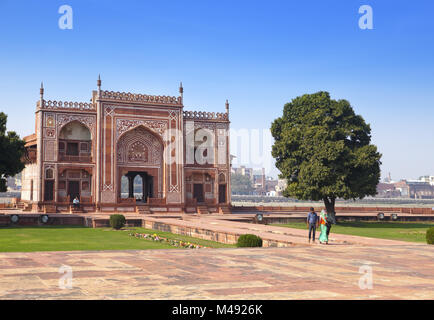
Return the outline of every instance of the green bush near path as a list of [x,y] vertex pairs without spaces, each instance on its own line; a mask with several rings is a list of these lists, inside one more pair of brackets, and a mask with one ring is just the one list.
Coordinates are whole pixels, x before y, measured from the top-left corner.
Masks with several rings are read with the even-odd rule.
[[[355,221],[353,222],[339,222],[339,224],[332,226],[331,233],[331,237],[333,237],[333,233],[368,237],[395,240],[427,243],[426,234],[428,229],[434,227],[434,223],[430,222],[373,222]],[[273,224],[274,226],[289,227],[289,228],[304,229],[307,231],[306,223],[302,223],[294,222],[295,223],[283,224]]]
[[427,244],[434,244],[434,227],[429,228],[426,232],[426,238]]
[[[190,250],[177,248],[166,243],[155,242],[136,238],[129,235],[132,232],[140,232],[160,235],[167,238],[180,240],[202,245],[211,248],[234,248],[236,245],[229,245],[211,241],[149,229],[141,228],[128,227],[121,230],[115,230],[111,228],[91,228],[79,226],[47,226],[35,227],[0,227],[0,252],[23,252],[46,251],[65,251],[88,250],[130,250],[163,249]],[[200,250],[208,250],[206,249],[197,249]]]
[[110,226],[113,228],[118,230],[125,226],[126,220],[125,216],[121,214],[112,214],[114,215],[110,215]]
[[242,234],[238,239],[237,243],[237,247],[262,247],[262,242],[263,242],[261,238],[255,235],[251,234]]

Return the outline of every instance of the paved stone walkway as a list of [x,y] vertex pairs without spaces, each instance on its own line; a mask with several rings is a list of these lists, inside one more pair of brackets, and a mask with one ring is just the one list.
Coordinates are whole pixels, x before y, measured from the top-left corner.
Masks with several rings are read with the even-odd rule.
[[[184,215],[182,220],[177,218],[167,218],[163,216],[155,217],[150,215],[143,217],[144,220],[153,221],[163,224],[182,227],[191,231],[191,234],[186,234],[196,237],[200,237],[204,234],[224,233],[238,235],[247,233],[256,235],[265,240],[269,240],[283,245],[306,245],[308,240],[308,230],[283,227],[234,221],[230,221],[227,219],[234,219],[234,215],[229,216],[217,215],[203,215],[205,216]],[[422,244],[416,243],[411,243],[402,241],[372,238],[339,234],[333,234],[333,226],[330,236],[331,242],[350,245],[371,245],[375,246],[380,244],[385,246],[388,245],[412,245],[416,246]],[[316,233],[317,239],[320,233],[319,228]],[[206,230],[210,232],[197,232],[197,230]],[[209,240],[213,240],[211,237]]]
[[[0,299],[244,299],[434,299],[434,247],[426,245],[389,245],[367,246],[337,244],[326,246],[297,246],[284,248],[227,249],[171,250],[67,252],[0,253]],[[73,280],[71,289],[59,289],[59,268],[62,264],[72,267]],[[373,289],[359,289],[360,266],[372,266]]]

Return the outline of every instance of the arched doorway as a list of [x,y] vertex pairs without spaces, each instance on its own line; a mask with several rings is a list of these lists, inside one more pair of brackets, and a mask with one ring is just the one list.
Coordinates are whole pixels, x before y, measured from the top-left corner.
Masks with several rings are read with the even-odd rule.
[[219,187],[218,193],[219,197],[219,203],[226,203],[227,201],[226,192],[227,194],[227,189],[226,178],[224,173],[220,173],[218,177]]
[[154,177],[142,171],[136,171],[132,170],[123,175],[121,179],[122,184],[121,197],[122,199],[129,198],[129,199],[133,198],[137,201],[147,203],[149,198],[154,198]]
[[[163,143],[159,137],[143,126],[139,126],[124,133],[119,139],[117,143],[116,154],[118,175],[119,187],[119,199],[125,199],[126,195],[129,199],[134,198],[138,201],[147,203],[150,198],[163,198]],[[127,193],[124,186],[128,186]]]

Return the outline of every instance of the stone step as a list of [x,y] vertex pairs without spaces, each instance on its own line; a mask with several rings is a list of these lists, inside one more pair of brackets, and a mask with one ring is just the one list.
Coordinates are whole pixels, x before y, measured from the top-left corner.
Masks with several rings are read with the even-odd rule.
[[149,206],[145,205],[137,205],[136,208],[136,213],[141,214],[152,214],[152,212],[150,210]]
[[197,206],[198,215],[199,214],[210,214],[210,211],[209,211],[207,206],[201,205],[202,206]]
[[85,213],[84,209],[80,206],[79,208],[74,208],[73,204],[72,206],[71,204],[69,211],[70,214],[81,213]]
[[44,205],[44,213],[57,213],[57,211],[56,206],[52,205]]
[[225,206],[221,206],[223,207],[219,207],[219,213],[224,214],[230,214],[232,213],[230,208]]

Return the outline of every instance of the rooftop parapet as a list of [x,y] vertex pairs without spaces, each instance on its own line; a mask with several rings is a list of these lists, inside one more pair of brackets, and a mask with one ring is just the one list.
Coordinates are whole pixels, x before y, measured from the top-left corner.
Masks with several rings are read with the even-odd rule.
[[37,104],[38,108],[45,109],[71,110],[90,111],[96,111],[96,106],[94,103],[80,102],[75,102],[48,100],[42,100],[42,108],[39,100]]
[[189,120],[212,120],[223,121],[227,121],[229,120],[228,113],[217,113],[213,112],[193,111],[183,111],[183,113],[184,119]]
[[121,101],[132,102],[139,102],[151,104],[156,104],[171,105],[182,106],[182,97],[168,96],[156,96],[152,95],[128,93],[124,92],[105,91],[101,91],[101,99],[105,99]]

